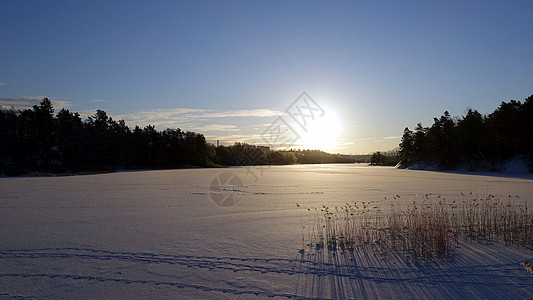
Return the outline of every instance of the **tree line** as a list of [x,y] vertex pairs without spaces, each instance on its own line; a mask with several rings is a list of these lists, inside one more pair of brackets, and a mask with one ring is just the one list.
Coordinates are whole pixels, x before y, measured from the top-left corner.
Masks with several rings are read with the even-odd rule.
[[494,170],[499,170],[506,160],[519,157],[527,161],[531,168],[533,160],[533,94],[522,102],[514,100],[504,102],[490,114],[484,116],[476,110],[468,109],[465,115],[458,118],[452,118],[447,110],[440,118],[434,118],[434,123],[429,127],[425,127],[419,122],[413,131],[408,128],[404,129],[400,145],[399,157],[402,164],[406,166],[415,165],[435,166],[441,169],[453,169],[461,167],[466,167],[471,170],[483,169]]
[[370,161],[370,165],[387,166],[394,166],[398,164],[400,160],[399,149],[400,148],[395,148],[395,149],[387,151],[380,151],[374,152],[371,156]]
[[353,158],[348,155],[327,153],[319,150],[297,150],[293,149],[287,150],[272,150],[268,147],[251,145],[246,143],[235,143],[234,145],[228,146],[220,146],[216,148],[216,154],[212,161],[216,164],[228,166],[243,165],[278,165],[301,164],[313,164],[336,163],[350,163],[354,162]]
[[275,151],[268,148],[241,143],[236,143],[231,146],[215,146],[206,142],[203,134],[178,129],[157,130],[151,125],[130,129],[123,120],[115,120],[102,110],[97,110],[95,114],[83,121],[78,112],[71,112],[64,108],[55,114],[52,102],[45,97],[39,104],[30,109],[20,110],[0,108],[0,174],[13,175],[28,174],[32,172],[47,173],[70,173],[112,171],[118,169],[169,168],[178,168],[188,166],[219,166],[265,164],[328,163],[351,162],[350,157],[337,154],[331,154],[316,150],[301,151],[297,150]]

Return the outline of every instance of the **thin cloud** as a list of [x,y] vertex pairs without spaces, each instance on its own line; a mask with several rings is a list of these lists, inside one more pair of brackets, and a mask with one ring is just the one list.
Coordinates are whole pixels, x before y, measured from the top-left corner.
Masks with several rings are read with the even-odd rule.
[[335,144],[335,146],[348,146],[356,144],[352,141],[346,141],[340,140],[342,141],[337,141]]
[[238,127],[234,125],[215,124],[211,124],[209,125],[201,126],[193,128],[192,129],[192,130],[196,130],[202,132],[206,132],[210,131],[210,132],[214,131],[219,132],[230,132],[239,131]]
[[96,109],[94,110],[86,110],[76,111],[80,116],[80,117],[84,118],[88,118],[87,117],[95,115],[96,111]]
[[51,100],[54,107],[54,108],[59,109],[70,107],[70,103],[69,101],[57,100]]
[[8,85],[7,82],[0,82],[0,87],[3,86],[7,86]]
[[222,145],[231,145],[235,143],[236,142],[241,142],[257,145],[261,145],[265,144],[260,135],[256,134],[243,134],[221,135],[216,135],[208,134],[210,135],[206,135],[206,140],[210,141],[214,141],[219,140]]
[[176,109],[161,109],[142,111],[137,111],[129,113],[115,116],[121,119],[135,121],[139,121],[143,122],[157,120],[168,119],[185,116],[186,117],[197,117],[199,114],[204,112],[206,110],[200,109],[191,109],[180,108]]
[[88,101],[94,103],[101,102],[106,102],[106,100],[102,99],[93,99],[91,100]]
[[[222,144],[232,144],[236,142],[244,142],[254,144],[265,144],[260,134],[264,131],[264,126],[270,124],[265,122],[265,117],[271,117],[281,115],[281,111],[268,109],[242,110],[223,110],[203,109],[176,108],[172,109],[157,109],[141,111],[133,111],[125,114],[113,115],[109,115],[115,120],[124,120],[130,128],[135,126],[144,127],[148,125],[156,126],[159,130],[163,130],[167,128],[180,128],[186,131],[192,131],[201,133],[205,135],[206,139],[214,141],[220,140]],[[79,115],[86,116],[94,115],[94,111],[85,111]],[[246,121],[247,125],[243,127],[242,123],[244,118],[252,118],[252,121]],[[219,119],[224,119],[224,124],[216,124]]]
[[196,127],[205,126],[198,123],[204,123],[210,119],[219,118],[234,118],[253,117],[258,118],[276,116],[281,114],[280,111],[268,109],[244,110],[221,110],[199,109],[177,108],[175,109],[159,109],[143,111],[135,111],[130,113],[113,116],[117,119],[122,119],[131,124],[135,125],[144,126],[149,124],[157,126],[170,125],[174,125],[171,127],[183,127],[183,124],[196,124]]
[[201,116],[203,117],[212,118],[235,117],[269,117],[278,116],[282,114],[282,112],[276,110],[266,109],[257,109],[253,110],[238,110],[222,111],[210,112]]
[[[19,110],[31,109],[34,105],[38,105],[41,100],[46,97],[40,96],[33,96],[31,97],[5,98],[0,98],[0,106],[5,107],[13,108]],[[70,101],[56,100],[50,99],[53,105],[56,110],[63,108],[70,107]]]
[[382,142],[389,142],[393,140],[396,140],[401,138],[401,136],[389,136],[385,137],[379,137],[365,138],[355,139],[352,141],[357,142],[373,142],[377,143]]

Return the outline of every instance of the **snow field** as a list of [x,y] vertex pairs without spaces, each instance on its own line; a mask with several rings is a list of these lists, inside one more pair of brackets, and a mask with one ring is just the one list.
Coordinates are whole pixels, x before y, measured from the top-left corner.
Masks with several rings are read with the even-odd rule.
[[[354,165],[301,165],[272,167],[264,170],[257,180],[243,168],[148,171],[65,177],[40,177],[0,178],[0,298],[70,299],[75,298],[227,298],[238,299],[261,298],[324,298],[328,299],[351,298],[379,299],[530,298],[533,278],[519,263],[533,258],[533,251],[520,247],[506,247],[497,243],[489,245],[460,242],[454,259],[428,262],[414,262],[397,253],[381,253],[372,245],[358,247],[352,252],[332,252],[307,249],[302,253],[301,224],[305,213],[301,207],[341,206],[354,201],[374,201],[381,205],[396,194],[406,203],[430,193],[452,200],[462,192],[485,196],[490,193],[505,200],[510,193],[533,206],[533,187],[530,175],[466,174],[408,170]],[[228,191],[240,197],[235,206],[221,207],[210,200],[210,183],[217,175],[228,172],[239,177],[243,184]]]

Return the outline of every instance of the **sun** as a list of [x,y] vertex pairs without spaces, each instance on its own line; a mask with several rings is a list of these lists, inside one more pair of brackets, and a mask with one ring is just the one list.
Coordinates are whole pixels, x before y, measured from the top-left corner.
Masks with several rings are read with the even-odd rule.
[[337,144],[337,140],[340,134],[341,128],[338,119],[335,114],[329,111],[321,117],[314,120],[308,124],[306,133],[302,134],[302,146],[307,149],[316,149],[328,152],[332,150]]

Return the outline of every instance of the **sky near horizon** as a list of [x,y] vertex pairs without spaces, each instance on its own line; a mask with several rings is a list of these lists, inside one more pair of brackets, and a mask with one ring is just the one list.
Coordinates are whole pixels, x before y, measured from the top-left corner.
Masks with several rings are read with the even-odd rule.
[[[46,96],[54,101],[56,111],[63,107],[89,115],[101,108],[115,119],[124,119],[129,126],[153,124],[159,129],[176,128],[203,133],[211,143],[218,139],[224,144],[239,142],[265,144],[264,133],[281,118],[289,121],[288,126],[299,132],[294,146],[318,147],[325,151],[355,154],[391,149],[397,146],[405,127],[413,128],[418,121],[428,126],[447,109],[452,116],[462,116],[469,107],[486,114],[491,112],[503,101],[522,100],[533,93],[533,1],[129,1],[7,1],[0,2],[0,106],[28,107]],[[310,96],[326,121],[314,127],[298,127],[291,118],[291,106],[304,91]],[[328,143],[317,143],[317,135]],[[311,137],[307,141],[302,129]]]

